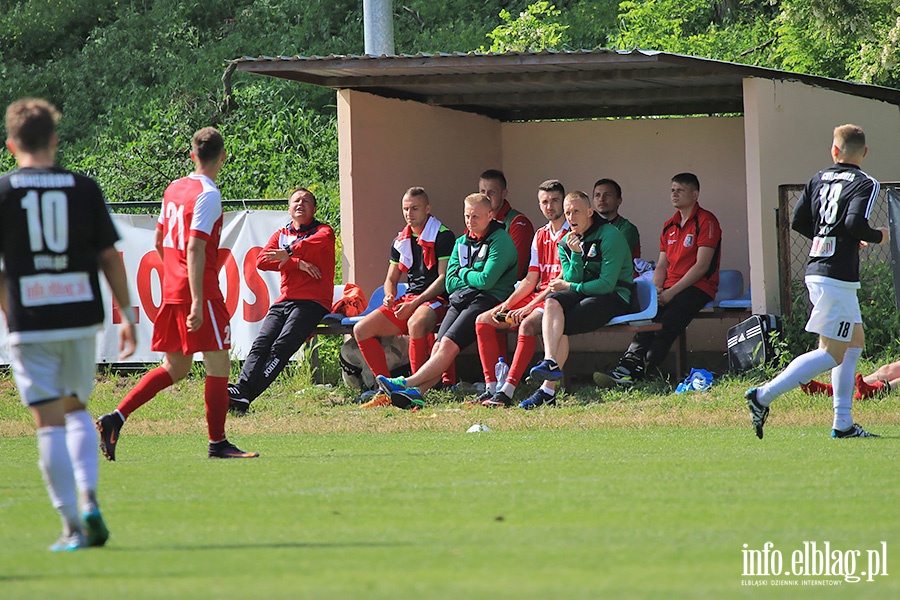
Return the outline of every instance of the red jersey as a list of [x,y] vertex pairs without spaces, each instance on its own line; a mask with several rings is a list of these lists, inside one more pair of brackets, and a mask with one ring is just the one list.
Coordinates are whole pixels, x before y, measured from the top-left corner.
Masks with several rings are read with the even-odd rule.
[[517,279],[523,278],[528,270],[530,252],[529,248],[535,231],[531,221],[522,213],[512,208],[509,201],[505,200],[493,219],[504,224],[507,232],[512,237],[517,253]]
[[[314,221],[297,229],[290,223],[272,235],[257,259],[257,269],[266,271],[280,271],[281,275],[280,295],[275,302],[287,300],[309,300],[317,302],[330,311],[333,299],[335,262],[335,233],[329,225]],[[267,251],[291,247],[292,256],[282,264],[277,261],[269,261],[264,258]],[[319,268],[321,276],[317,279],[299,268],[299,259],[311,263]]]
[[667,277],[663,287],[667,289],[677,283],[696,262],[699,247],[714,247],[715,252],[708,271],[694,285],[714,298],[717,292],[719,279],[719,265],[721,250],[721,228],[715,216],[709,211],[703,209],[697,204],[685,224],[681,226],[681,214],[678,212],[665,223],[660,238],[660,252],[665,252],[668,262]]
[[220,192],[213,181],[204,175],[194,173],[169,184],[164,193],[162,209],[156,228],[163,232],[163,266],[162,303],[188,303],[192,302],[187,271],[187,239],[192,236],[206,241],[203,281],[203,299],[222,299],[223,295],[219,287],[217,271],[217,261],[223,218]]
[[569,222],[565,222],[555,237],[551,231],[549,223],[538,229],[534,235],[531,246],[531,258],[528,270],[530,272],[535,271],[539,272],[539,280],[536,290],[541,291],[548,285],[550,281],[558,277],[561,271],[559,253],[557,245],[570,230]]

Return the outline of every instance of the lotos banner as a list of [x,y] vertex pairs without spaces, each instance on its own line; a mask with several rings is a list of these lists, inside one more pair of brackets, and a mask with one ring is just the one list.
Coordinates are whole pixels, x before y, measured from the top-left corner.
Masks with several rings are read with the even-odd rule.
[[[256,269],[256,258],[271,235],[289,220],[286,211],[246,210],[225,213],[219,253],[219,281],[231,319],[231,351],[233,358],[244,359],[272,302],[278,297],[280,278],[277,272],[261,272]],[[123,257],[130,284],[131,308],[137,320],[138,345],[135,353],[125,363],[151,363],[161,361],[163,354],[149,350],[153,324],[161,304],[161,282],[162,264],[154,246],[157,216],[113,214],[113,218],[122,239],[116,245]],[[101,276],[106,313],[105,324],[97,339],[97,363],[123,363],[118,358],[118,324],[121,320],[109,289]],[[9,349],[5,319],[0,312],[0,364],[9,364]]]

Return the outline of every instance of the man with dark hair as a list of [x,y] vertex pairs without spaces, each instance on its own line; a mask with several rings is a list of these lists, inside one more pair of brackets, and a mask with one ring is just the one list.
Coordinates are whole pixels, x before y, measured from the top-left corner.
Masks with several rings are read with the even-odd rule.
[[721,245],[721,229],[715,215],[699,206],[700,182],[694,173],[679,173],[671,179],[671,204],[677,211],[664,225],[660,237],[659,256],[653,278],[658,294],[659,311],[653,320],[662,324],[661,331],[638,333],[614,370],[608,374],[594,373],[594,379],[600,386],[609,382],[629,385],[644,378],[646,371],[655,371],[665,358],[674,342],[684,331],[699,311],[715,297],[718,288]]
[[874,229],[868,224],[868,216],[880,190],[880,183],[860,169],[860,165],[867,152],[865,133],[859,126],[847,124],[834,128],[831,154],[834,164],[812,176],[794,208],[792,229],[812,240],[805,280],[813,307],[805,329],[820,336],[817,349],[798,356],[777,376],[766,384],[749,389],[745,394],[756,436],[761,439],[772,401],[793,388],[808,383],[820,373],[830,369],[834,389],[832,438],[878,437],[853,422],[851,413],[856,365],[865,345],[865,338],[856,291],[859,287],[859,248],[863,242],[883,244],[889,240],[889,229],[885,227]]
[[[540,332],[545,299],[550,292],[549,283],[559,276],[561,267],[557,245],[570,229],[563,211],[565,192],[563,184],[557,180],[547,180],[539,186],[537,195],[539,208],[548,220],[547,224],[537,230],[532,240],[530,265],[526,277],[522,279],[509,297],[492,309],[479,315],[475,323],[479,353],[486,384],[485,392],[473,399],[472,403],[491,407],[510,406],[516,387],[532,359]],[[502,352],[496,332],[516,328],[518,332],[515,353],[505,381],[496,381],[495,366],[500,356],[505,356],[505,347]]]
[[192,141],[191,157],[196,166],[193,173],[169,184],[165,191],[156,231],[155,246],[163,264],[162,305],[154,323],[151,350],[165,353],[162,365],[148,372],[125,397],[114,412],[102,416],[97,420],[101,450],[108,460],[114,461],[121,428],[131,413],[189,373],[195,352],[203,353],[206,375],[204,396],[209,440],[208,458],[256,458],[259,453],[242,451],[225,438],[225,424],[229,403],[227,386],[230,369],[230,333],[229,316],[218,281],[217,261],[223,218],[220,192],[214,182],[226,159],[223,137],[215,128],[207,127],[195,132]]
[[[105,319],[97,269],[102,270],[120,307],[131,306],[124,264],[114,244],[119,239],[100,189],[93,180],[56,166],[58,110],[42,99],[27,98],[12,103],[6,111],[7,146],[19,166],[0,178],[0,302],[9,330],[11,366],[22,403],[29,408],[36,423],[40,467],[51,502],[62,518],[63,533],[50,549],[54,551],[73,551],[89,546],[103,546],[110,537],[95,497],[98,479],[97,434],[86,405],[94,384],[96,335]],[[123,323],[119,331],[121,359],[135,352],[134,315],[122,310]]]
[[[385,295],[382,307],[370,313],[354,326],[353,333],[365,362],[375,376],[391,374],[379,337],[409,334],[409,355],[411,372],[415,373],[428,360],[433,342],[433,331],[446,312],[448,306],[445,284],[447,266],[455,241],[455,235],[432,215],[429,197],[423,187],[411,187],[404,195],[401,203],[406,226],[392,242],[388,272],[383,287]],[[379,393],[374,399],[361,405],[365,408],[390,404],[390,398]],[[408,288],[403,296],[397,297],[398,283],[403,275],[407,276]]]
[[483,194],[491,200],[491,209],[494,214],[494,219],[503,224],[507,232],[513,240],[517,253],[517,261],[518,267],[517,278],[521,279],[527,274],[530,260],[530,246],[534,233],[534,228],[530,220],[522,213],[512,208],[507,198],[507,181],[502,171],[495,169],[490,169],[483,172],[479,178],[479,193]]
[[335,264],[335,234],[331,227],[315,219],[316,199],[307,188],[297,188],[290,194],[288,210],[291,221],[273,234],[257,258],[257,268],[261,270],[278,271],[281,276],[281,293],[269,310],[247,356],[237,383],[228,385],[230,407],[236,414],[245,414],[251,403],[270,385],[286,366],[291,356],[299,349],[331,307]]
[[640,235],[636,226],[618,212],[623,200],[621,186],[614,180],[607,178],[602,178],[595,183],[593,189],[593,205],[595,210],[605,219],[617,228],[622,233],[629,245],[632,259],[641,259]]

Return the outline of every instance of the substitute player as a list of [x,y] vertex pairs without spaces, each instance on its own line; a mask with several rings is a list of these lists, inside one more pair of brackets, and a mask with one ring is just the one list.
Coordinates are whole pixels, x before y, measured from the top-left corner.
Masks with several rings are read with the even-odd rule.
[[[18,168],[0,177],[0,302],[9,330],[11,365],[22,402],[30,409],[37,426],[39,465],[53,505],[62,518],[63,531],[51,551],[71,551],[90,546],[103,546],[110,535],[98,507],[96,492],[98,480],[97,434],[85,405],[92,390],[95,367],[95,337],[105,319],[97,269],[101,268],[120,307],[130,306],[125,267],[113,243],[119,239],[99,187],[93,180],[55,166],[58,139],[55,129],[60,113],[45,100],[29,98],[12,103],[6,111],[7,147],[15,157]],[[134,317],[123,310],[123,326],[119,329],[121,358],[129,357],[135,349]]]
[[156,232],[155,247],[163,262],[162,305],[154,325],[151,349],[166,353],[162,365],[146,374],[125,397],[114,412],[101,416],[97,423],[101,438],[101,450],[108,460],[114,461],[120,430],[131,413],[164,389],[183,379],[191,368],[194,353],[202,351],[207,374],[204,395],[209,440],[208,457],[213,458],[253,458],[259,453],[242,451],[228,441],[225,435],[225,420],[229,405],[227,386],[230,369],[230,332],[229,317],[218,282],[216,265],[223,218],[220,193],[214,182],[226,159],[223,137],[215,128],[207,127],[195,132],[192,142],[191,158],[196,166],[194,173],[170,183],[165,191]]
[[890,237],[887,227],[870,228],[868,217],[879,192],[880,184],[861,170],[860,165],[867,152],[865,133],[860,127],[848,124],[835,128],[831,150],[834,165],[814,175],[807,184],[794,210],[792,228],[812,241],[805,279],[813,307],[805,330],[819,335],[819,347],[794,359],[775,379],[757,388],[751,388],[745,394],[757,437],[761,439],[771,402],[782,394],[811,380],[820,373],[830,369],[834,389],[832,438],[877,437],[853,422],[851,412],[856,364],[864,348],[865,339],[856,291],[859,287],[859,249],[862,242],[885,244]]
[[[533,356],[541,329],[544,300],[549,293],[549,282],[559,276],[561,267],[557,245],[570,229],[563,211],[564,185],[559,180],[547,180],[540,184],[537,195],[539,208],[548,222],[536,231],[531,244],[531,257],[527,275],[508,298],[492,309],[481,314],[475,322],[477,342],[486,385],[485,392],[471,401],[489,407],[510,406],[516,388]],[[494,368],[501,354],[496,330],[519,329],[515,352],[506,380],[502,382],[497,382]],[[549,389],[549,396],[553,395],[553,391]]]

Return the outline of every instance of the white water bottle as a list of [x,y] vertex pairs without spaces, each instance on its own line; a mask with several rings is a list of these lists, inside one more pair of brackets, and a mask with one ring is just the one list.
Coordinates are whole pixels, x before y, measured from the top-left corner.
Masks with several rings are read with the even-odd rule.
[[495,370],[496,380],[498,383],[498,385],[502,385],[506,380],[509,371],[509,367],[506,363],[503,356],[500,356],[495,366]]

